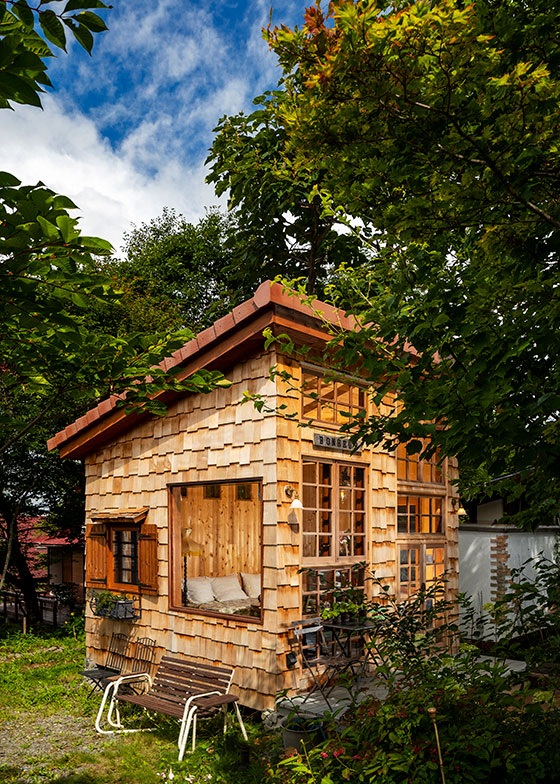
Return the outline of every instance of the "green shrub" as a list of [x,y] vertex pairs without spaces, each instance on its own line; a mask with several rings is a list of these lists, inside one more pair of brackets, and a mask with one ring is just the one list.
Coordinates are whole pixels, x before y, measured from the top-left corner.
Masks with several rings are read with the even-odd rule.
[[303,754],[292,754],[270,772],[269,781],[287,784],[306,782],[341,784],[346,781],[357,782],[440,784],[441,780],[434,726],[426,708],[432,704],[437,708],[437,723],[447,784],[470,782],[481,784],[528,784],[560,781],[560,749],[557,742],[545,743],[545,738],[559,738],[560,716],[558,712],[542,705],[527,703],[527,695],[522,692],[511,694],[503,691],[489,698],[486,688],[473,687],[466,692],[453,694],[448,690],[428,694],[421,690],[393,692],[390,699],[382,703],[372,699],[360,704],[356,710],[346,714],[336,733],[326,743]]
[[560,566],[553,561],[542,557],[534,559],[529,559],[518,567],[511,570],[511,582],[502,598],[486,608],[494,625],[497,642],[495,648],[497,652],[512,657],[525,659],[530,666],[538,666],[544,663],[560,663]]
[[406,602],[397,602],[374,577],[380,594],[368,610],[375,628],[372,646],[377,664],[376,676],[387,689],[387,699],[351,700],[349,708],[342,717],[330,722],[327,742],[301,754],[291,754],[270,770],[268,780],[285,784],[342,784],[346,781],[382,784],[440,784],[442,780],[434,720],[427,710],[434,707],[441,749],[446,784],[529,784],[560,781],[560,713],[545,694],[535,694],[525,685],[520,685],[501,661],[483,658],[476,646],[459,644],[456,603],[446,601],[442,582],[421,590]]

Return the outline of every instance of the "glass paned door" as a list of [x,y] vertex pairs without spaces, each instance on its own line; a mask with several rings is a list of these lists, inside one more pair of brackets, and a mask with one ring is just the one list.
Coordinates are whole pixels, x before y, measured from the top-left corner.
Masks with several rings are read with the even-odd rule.
[[303,558],[308,559],[323,559],[340,560],[352,558],[366,558],[366,502],[365,471],[364,467],[335,463],[330,463],[307,459],[303,464]]

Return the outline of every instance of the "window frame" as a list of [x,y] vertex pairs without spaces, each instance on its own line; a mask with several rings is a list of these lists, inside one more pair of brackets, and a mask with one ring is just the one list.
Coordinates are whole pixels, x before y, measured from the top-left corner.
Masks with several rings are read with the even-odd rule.
[[[333,373],[329,379],[329,371],[307,366],[302,366],[301,391],[301,413],[302,421],[319,423],[325,427],[339,429],[341,425],[348,422],[362,410],[367,412],[368,408],[367,389],[356,378]],[[305,385],[305,376],[315,376],[317,384],[314,392],[306,392]],[[338,401],[342,394],[340,386],[348,386],[349,398],[348,406]],[[330,400],[322,395],[322,387],[333,384],[333,396]],[[306,412],[306,402],[312,401],[316,409],[314,416]],[[332,418],[322,416],[322,409],[330,409],[332,413]],[[342,416],[338,414],[342,409],[352,416]],[[357,394],[357,403],[353,402],[353,389]]]
[[[429,581],[431,585],[436,579],[447,571],[448,561],[447,543],[445,539],[440,537],[437,541],[406,538],[397,541],[396,546],[396,594],[399,601],[405,601],[416,594],[422,584],[428,585],[426,578],[426,550],[443,550],[443,561],[436,561],[433,565],[436,570],[438,566],[443,566],[440,575],[436,573],[434,578]],[[407,596],[402,596],[402,588],[403,582],[401,578],[401,569],[405,566],[401,561],[401,552],[406,549],[410,550],[414,549],[418,550],[420,555],[419,562],[417,566],[420,571],[420,575],[417,581],[417,586],[414,591],[409,592]],[[405,565],[410,566],[410,562]]]
[[[88,589],[107,590],[137,595],[159,595],[158,526],[145,523],[145,514],[139,521],[123,520],[118,513],[102,513],[98,515],[94,513],[91,516],[92,522],[86,526],[86,549],[85,568],[86,574],[85,585]],[[131,530],[137,533],[137,583],[122,583],[115,580],[115,562],[113,550],[113,533],[117,530]]]
[[[108,543],[107,564],[108,588],[111,589],[120,590],[131,593],[138,593],[140,590],[141,579],[140,578],[140,531],[138,526],[119,524],[107,524]],[[135,553],[132,557],[135,562],[135,572],[136,582],[121,582],[116,579],[117,567],[118,560],[115,557],[115,542],[114,537],[116,533],[130,532],[135,535],[133,546]],[[128,557],[121,553],[120,559]],[[120,570],[121,577],[123,569],[121,565]]]
[[[429,460],[419,458],[419,453],[408,454],[406,451],[406,443],[398,445],[395,451],[397,482],[416,485],[420,484],[440,487],[445,485],[446,481],[445,470],[445,462],[444,460],[438,468],[439,451],[438,447]],[[411,477],[410,474],[415,472],[410,470],[415,465],[416,478]],[[427,445],[427,439],[417,439],[422,442],[423,448]],[[400,469],[404,464],[404,476],[400,476]],[[426,473],[429,473],[430,477],[426,479]],[[431,478],[439,474],[439,478]]]
[[[301,542],[301,566],[325,569],[330,565],[332,569],[347,565],[350,566],[368,560],[369,550],[370,545],[368,523],[369,496],[368,463],[354,462],[303,455],[301,459],[302,489],[302,501],[304,505],[302,511]],[[318,515],[322,507],[305,507],[305,488],[314,486],[304,482],[303,468],[305,463],[326,464],[336,469],[331,475],[332,508],[330,506],[332,518],[330,535],[333,546],[333,553],[326,556],[315,555],[311,556],[304,556],[305,518],[305,512],[313,511]],[[336,487],[333,479],[333,474],[343,468],[358,469],[363,469],[363,488],[356,488],[350,484],[351,489],[363,489],[363,510],[350,510],[352,516],[357,512],[363,514],[363,533],[356,534],[363,537],[363,553],[356,555],[340,555],[338,546],[341,538],[339,493],[341,485],[337,482]],[[352,530],[350,536],[356,536],[354,528],[354,518],[352,517]],[[323,485],[319,483],[314,485],[317,489],[317,494]],[[315,535],[319,539],[320,533],[317,527]],[[349,513],[343,509],[342,513]]]
[[[445,538],[446,534],[445,503],[445,495],[440,495],[417,492],[411,492],[407,489],[400,487],[397,489],[396,510],[396,535],[398,539],[412,537],[418,538],[427,537],[429,541],[434,537],[440,537]],[[399,501],[403,497],[407,499],[407,510],[409,509],[408,499],[413,498],[420,500],[419,509],[417,513],[419,530],[412,532],[409,528],[405,531],[399,531],[399,511],[400,505]],[[428,500],[431,508],[433,502],[438,501],[441,505],[441,531],[422,531],[422,518],[426,516],[422,512],[422,500]],[[431,512],[428,516],[430,522],[434,516]],[[408,526],[410,521],[410,514],[407,512]]]
[[[357,587],[362,588],[365,596],[367,592],[366,579],[366,567],[363,568],[363,573],[361,582],[354,578],[358,576],[358,565],[363,562],[360,562],[350,564],[324,565],[316,568],[312,567],[305,567],[302,571],[302,578],[300,584],[300,595],[301,601],[302,617],[314,617],[320,615],[322,607],[333,601],[332,595],[334,590],[350,585]],[[317,575],[317,586],[312,590],[306,590],[305,582],[309,576],[309,572],[315,572]],[[330,572],[334,574],[334,581],[332,585],[327,585],[323,587],[321,583],[321,575]],[[316,596],[315,603],[316,606],[314,612],[306,612],[306,598]],[[347,573],[347,581],[341,586],[336,586],[337,572],[340,576],[343,573]]]
[[[254,477],[218,480],[220,479],[168,483],[168,512],[169,548],[168,555],[169,565],[168,588],[168,604],[169,610],[182,615],[192,615],[229,620],[236,623],[250,623],[262,625],[264,617],[264,603],[263,599],[264,583],[264,509],[263,477]],[[181,601],[180,575],[178,579],[179,585],[178,589],[176,573],[177,563],[181,569],[181,555],[177,556],[177,547],[174,543],[177,522],[175,518],[177,511],[173,491],[179,488],[197,487],[215,485],[250,485],[257,484],[259,488],[256,503],[258,503],[260,524],[260,567],[261,589],[260,616],[255,616],[227,613],[206,609],[202,609],[193,605],[183,605]],[[217,497],[211,497],[205,500],[221,500],[221,495]],[[255,502],[255,499],[245,499],[238,500]]]

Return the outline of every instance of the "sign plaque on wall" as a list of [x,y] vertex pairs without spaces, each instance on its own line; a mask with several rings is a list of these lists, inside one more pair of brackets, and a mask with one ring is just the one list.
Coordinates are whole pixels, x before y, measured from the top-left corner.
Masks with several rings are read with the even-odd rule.
[[313,440],[314,446],[326,449],[331,449],[359,454],[360,450],[355,448],[355,446],[347,436],[340,436],[321,433],[313,433]]

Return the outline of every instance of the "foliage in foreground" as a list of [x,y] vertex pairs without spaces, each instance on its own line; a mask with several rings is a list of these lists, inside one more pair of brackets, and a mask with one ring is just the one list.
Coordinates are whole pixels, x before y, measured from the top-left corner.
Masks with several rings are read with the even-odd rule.
[[505,690],[489,697],[486,687],[473,685],[470,689],[453,691],[444,687],[439,691],[420,690],[396,692],[384,704],[370,699],[344,716],[343,724],[326,743],[303,754],[288,756],[271,774],[270,780],[287,784],[309,782],[340,784],[347,781],[364,782],[439,784],[441,777],[433,722],[427,711],[427,707],[435,707],[445,775],[448,784],[471,782],[478,784],[527,784],[559,781],[560,752],[556,740],[560,734],[560,716],[558,710],[528,702],[525,692],[509,693]]
[[[224,740],[219,721],[202,725],[196,753],[179,764],[176,760],[177,723],[163,719],[156,720],[157,732],[113,739],[96,752],[84,751],[83,745],[63,755],[54,753],[25,765],[33,772],[26,778],[17,770],[0,767],[0,781],[12,784],[24,781],[60,780],[68,784],[85,784],[102,781],[108,784],[151,784],[159,781],[188,782],[253,783],[268,781],[280,784],[343,784],[348,781],[376,784],[438,784],[441,780],[437,741],[429,708],[435,708],[445,776],[448,784],[534,784],[560,781],[560,715],[553,692],[529,688],[523,676],[511,675],[499,661],[491,663],[472,645],[458,645],[457,607],[443,598],[441,582],[427,586],[406,602],[395,602],[384,585],[373,577],[378,595],[367,608],[375,628],[376,679],[387,695],[382,701],[373,696],[359,703],[361,696],[352,678],[347,684],[351,704],[345,714],[326,717],[326,741],[300,755],[291,751],[279,762],[278,738],[264,732],[258,717],[248,718],[249,744],[244,744],[238,732],[230,731]],[[20,714],[50,718],[58,716],[88,717],[92,729],[99,698],[89,698],[78,674],[84,655],[82,634],[60,631],[42,636],[0,631],[0,705],[4,720],[12,721]],[[558,566],[544,565],[546,592],[524,605],[534,626],[543,623],[555,607],[558,585]],[[518,578],[508,599],[510,609],[519,605],[524,581]],[[512,634],[520,630],[519,623],[511,622]]]
[[[377,684],[387,693],[382,700],[372,696],[358,704],[357,684],[349,681],[350,707],[336,722],[332,716],[326,728],[327,741],[301,754],[291,754],[270,771],[270,780],[284,784],[342,784],[346,781],[391,784],[438,784],[442,780],[434,724],[429,709],[434,708],[446,782],[452,784],[467,782],[474,784],[528,784],[560,781],[560,712],[555,703],[553,693],[531,689],[525,677],[510,673],[503,663],[482,658],[476,646],[458,643],[457,605],[443,599],[442,582],[425,587],[406,602],[397,602],[379,581],[373,578],[379,593],[369,608],[369,616],[375,627],[373,649],[379,665],[376,669]],[[546,606],[542,605],[539,612],[546,615]]]
[[[25,184],[8,172],[0,171],[0,455],[0,588],[12,567],[11,584],[22,590],[30,622],[37,620],[38,606],[34,583],[17,527],[22,517],[63,510],[64,527],[70,528],[84,475],[73,465],[57,465],[58,458],[46,450],[46,441],[99,400],[113,396],[111,401],[161,414],[166,410],[157,396],[164,390],[205,392],[226,381],[220,373],[202,371],[185,380],[177,369],[166,370],[159,364],[192,337],[192,332],[162,320],[145,323],[154,298],[143,307],[129,294],[126,304],[138,305],[126,333],[91,317],[93,312],[122,312],[121,295],[112,276],[104,273],[96,257],[109,255],[111,247],[107,241],[81,235],[77,218],[72,217],[77,206],[42,183]],[[94,9],[104,13],[111,7],[100,0],[44,0],[32,6],[23,0],[5,0],[0,3],[0,109],[14,109],[14,105],[41,107],[41,94],[52,85],[48,76],[48,59],[65,50],[69,36],[91,54],[95,36],[107,30],[104,19]]]

